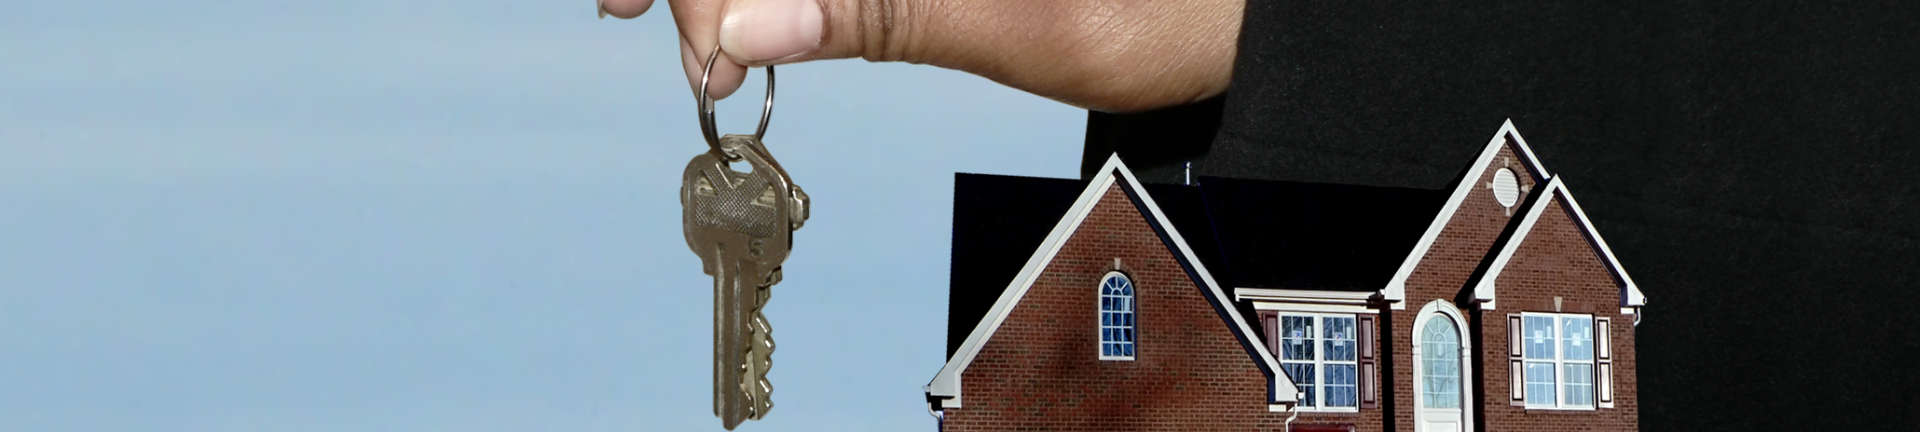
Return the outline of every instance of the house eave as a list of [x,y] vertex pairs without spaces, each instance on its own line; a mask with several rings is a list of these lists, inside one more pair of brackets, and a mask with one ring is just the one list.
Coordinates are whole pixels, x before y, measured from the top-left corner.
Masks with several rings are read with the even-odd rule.
[[1525,213],[1513,236],[1500,246],[1487,270],[1472,286],[1473,298],[1483,310],[1496,310],[1498,289],[1497,282],[1499,276],[1511,261],[1514,255],[1543,216],[1544,212],[1556,199],[1561,200],[1572,215],[1576,224],[1612,275],[1616,277],[1621,289],[1621,306],[1624,310],[1631,308],[1636,311],[1645,305],[1645,298],[1605,241],[1591,222],[1559,176],[1553,176],[1539,192],[1543,194]]
[[[1476,183],[1473,179],[1462,177],[1427,229],[1390,280],[1378,291],[1382,299],[1394,310],[1404,310],[1405,284],[1473,189]],[[1506,143],[1504,137],[1511,135],[1515,146],[1526,168],[1541,178],[1552,177],[1534,154],[1511,120],[1507,118],[1466,172],[1468,176],[1485,171]]]
[[1378,293],[1363,291],[1330,291],[1260,288],[1247,288],[1243,287],[1234,289],[1236,301],[1271,301],[1301,303],[1343,304],[1366,304],[1370,298],[1374,297]]
[[934,378],[924,388],[930,404],[937,404],[940,409],[962,407],[961,375],[998,328],[1081,224],[1085,221],[1104,193],[1118,182],[1124,182],[1130,195],[1141,201],[1150,225],[1157,224],[1168,242],[1175,250],[1175,258],[1191,266],[1197,284],[1219,302],[1230,302],[1219,307],[1224,319],[1237,330],[1238,336],[1269,377],[1268,403],[1295,403],[1298,390],[1282,371],[1274,357],[1257,339],[1254,332],[1231,305],[1229,298],[1138,180],[1119,158],[1117,153],[1110,156],[1100,171],[1043,241],[989,310]]

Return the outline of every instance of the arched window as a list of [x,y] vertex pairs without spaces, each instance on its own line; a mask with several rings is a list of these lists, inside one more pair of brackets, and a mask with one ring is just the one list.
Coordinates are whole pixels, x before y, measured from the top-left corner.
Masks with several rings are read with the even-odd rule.
[[1424,352],[1421,360],[1424,373],[1424,385],[1421,396],[1425,407],[1454,409],[1461,408],[1460,344],[1458,334],[1451,321],[1443,319],[1434,319],[1428,321],[1422,330],[1422,347]]
[[1100,286],[1100,360],[1132,360],[1135,352],[1134,287],[1125,275],[1116,272],[1107,274]]
[[1413,325],[1412,352],[1415,363],[1413,370],[1414,419],[1416,431],[1474,431],[1473,391],[1471,353],[1471,339],[1464,336],[1463,329],[1468,328],[1463,314],[1447,300],[1431,300],[1415,317]]

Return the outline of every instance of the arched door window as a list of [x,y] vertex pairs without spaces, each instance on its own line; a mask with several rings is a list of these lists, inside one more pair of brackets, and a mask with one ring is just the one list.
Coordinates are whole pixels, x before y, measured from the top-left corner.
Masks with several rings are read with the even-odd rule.
[[1443,300],[1434,300],[1421,310],[1414,323],[1413,344],[1414,368],[1415,432],[1443,431],[1448,432],[1473,431],[1471,402],[1473,398],[1469,380],[1472,375],[1471,365],[1465,356],[1471,351],[1471,341],[1463,336],[1467,324],[1463,314],[1450,303]]
[[1443,408],[1456,409],[1461,407],[1460,356],[1459,336],[1451,320],[1435,319],[1427,321],[1422,332],[1422,349],[1421,368],[1424,373],[1422,395],[1424,406],[1428,408]]
[[1100,327],[1100,360],[1133,360],[1135,352],[1135,320],[1134,287],[1130,280],[1123,274],[1116,272],[1107,274],[1099,288],[1100,307],[1099,311]]

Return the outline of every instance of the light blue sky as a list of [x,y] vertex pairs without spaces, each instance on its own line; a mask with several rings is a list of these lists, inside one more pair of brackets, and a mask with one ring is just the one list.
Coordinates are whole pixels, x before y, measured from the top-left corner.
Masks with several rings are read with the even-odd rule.
[[[703,150],[664,3],[639,21],[596,20],[587,1],[15,2],[0,17],[0,431],[218,431],[561,431],[718,430],[710,411],[710,285],[681,238],[676,190],[685,160]],[[1085,112],[959,73],[918,66],[837,61],[783,68],[769,146],[817,202],[767,313],[776,328],[775,411],[740,430],[931,430],[920,389],[943,361],[953,171],[1068,177],[1076,175]],[[756,70],[740,97],[722,102],[721,128],[746,132],[754,119],[761,77]]]

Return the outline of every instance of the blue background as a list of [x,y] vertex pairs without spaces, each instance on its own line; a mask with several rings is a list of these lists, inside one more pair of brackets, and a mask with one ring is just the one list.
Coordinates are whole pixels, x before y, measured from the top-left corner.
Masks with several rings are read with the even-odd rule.
[[[711,286],[681,238],[676,190],[685,160],[703,150],[665,2],[637,21],[597,20],[587,1],[16,2],[0,15],[0,430],[229,431],[290,430],[523,431],[718,430],[710,409]],[[817,202],[766,313],[776,328],[775,411],[740,430],[931,430],[921,388],[943,363],[952,173],[957,171],[1062,177],[1076,176],[1085,112],[952,70],[851,60],[783,67],[768,146]],[[723,131],[750,131],[763,78],[756,70],[738,97],[721,102]]]

